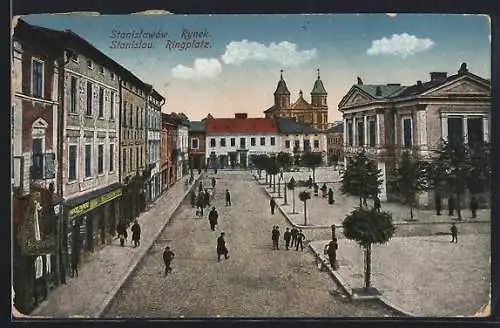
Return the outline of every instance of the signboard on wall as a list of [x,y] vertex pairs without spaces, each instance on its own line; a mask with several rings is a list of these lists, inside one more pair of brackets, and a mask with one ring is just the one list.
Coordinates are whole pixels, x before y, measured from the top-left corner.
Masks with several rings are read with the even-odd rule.
[[122,190],[123,189],[119,188],[103,195],[97,197],[89,200],[70,209],[68,213],[68,218],[73,218],[84,214],[106,203],[111,201],[116,198],[120,197],[122,194]]

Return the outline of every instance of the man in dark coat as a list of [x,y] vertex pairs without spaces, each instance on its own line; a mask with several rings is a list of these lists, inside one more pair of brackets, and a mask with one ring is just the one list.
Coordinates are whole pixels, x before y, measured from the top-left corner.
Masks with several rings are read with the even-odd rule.
[[194,208],[196,205],[196,194],[194,190],[193,189],[190,193],[190,200],[192,208]]
[[228,251],[228,250],[225,243],[225,233],[221,231],[221,235],[217,238],[217,258],[219,263],[220,261],[220,256],[224,254],[224,258],[227,259],[229,258]]
[[279,239],[280,235],[279,228],[278,226],[274,226],[272,232],[272,236],[273,250],[279,250]]
[[300,229],[297,234],[297,240],[296,247],[296,251],[298,251],[300,245],[301,251],[303,251],[303,242],[305,238],[305,235],[303,234],[301,229]]
[[328,256],[330,265],[332,269],[332,270],[336,270],[336,254],[338,247],[338,243],[336,238],[332,240],[325,246],[325,252]]
[[209,213],[208,220],[209,218],[210,227],[212,231],[215,231],[215,227],[218,223],[218,214],[215,208],[216,207],[212,207],[211,211]]
[[454,243],[452,242],[458,243],[458,230],[455,224],[456,223],[452,223],[450,230],[452,237],[452,241],[451,239],[450,243]]
[[324,183],[321,188],[322,193],[322,197],[325,198],[326,198],[327,194],[327,190],[328,190],[326,183]]
[[204,195],[205,201],[205,206],[208,206],[206,207],[210,206],[210,198],[211,196],[209,192],[208,193],[208,189],[205,189]]
[[276,207],[276,203],[274,197],[272,197],[270,201],[271,214],[274,215],[275,207]]
[[298,231],[294,226],[291,230],[291,239],[292,237],[291,243],[291,247],[295,247],[297,243],[297,239]]
[[117,225],[116,229],[118,236],[118,237],[120,240],[120,246],[125,246],[125,241],[127,240],[128,236],[127,231],[127,227],[126,223],[122,220],[121,219]]
[[334,196],[333,189],[331,188],[329,188],[328,195],[328,203],[331,205],[335,204],[334,203]]
[[477,216],[478,202],[475,196],[472,196],[470,202],[470,207],[472,215],[472,218],[476,218]]
[[205,205],[205,197],[203,191],[198,194],[197,203],[197,207],[201,217],[203,216],[203,212]]
[[131,227],[132,235],[132,240],[134,243],[134,247],[136,247],[140,245],[141,229],[140,225],[139,225],[137,220],[135,220],[133,226]]
[[309,177],[308,182],[308,187],[310,190],[313,186],[313,181],[312,177]]
[[286,228],[286,232],[285,230],[283,237],[285,241],[285,246],[287,251],[289,249],[291,237],[291,232],[290,234],[289,228]]
[[171,262],[173,259],[175,255],[171,250],[169,246],[167,246],[164,251],[163,254],[163,259],[165,266],[165,275],[166,277],[168,273],[172,271],[172,269],[170,266]]
[[198,193],[201,193],[203,190],[203,185],[201,181],[200,180],[198,187]]
[[78,277],[78,269],[80,258],[80,227],[76,224],[74,222],[72,229],[72,238],[71,257],[71,261],[72,277]]
[[226,206],[231,206],[231,195],[228,189],[226,189],[225,200],[226,198]]
[[216,182],[215,176],[214,178],[213,176],[211,180],[212,188],[215,188]]

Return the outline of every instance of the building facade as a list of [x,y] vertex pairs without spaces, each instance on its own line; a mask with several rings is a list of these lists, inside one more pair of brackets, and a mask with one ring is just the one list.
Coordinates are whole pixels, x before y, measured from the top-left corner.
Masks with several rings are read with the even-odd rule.
[[177,149],[177,139],[178,135],[176,121],[170,114],[162,113],[161,116],[162,120],[161,133],[161,156],[160,154],[161,166],[160,172],[161,178],[161,184],[162,192],[166,190],[175,183],[177,174],[176,159],[178,158]]
[[290,102],[290,92],[283,77],[283,71],[281,71],[280,79],[274,94],[274,102],[273,106],[264,111],[266,118],[277,117],[283,117],[295,119],[298,122],[308,124],[317,130],[324,131],[328,129],[328,116],[327,93],[320,76],[319,69],[318,71],[317,79],[314,83],[311,93],[311,103],[307,102],[303,97],[302,89],[300,90],[298,99],[293,103]]
[[206,127],[206,161],[209,168],[225,168],[229,167],[234,168],[238,167],[245,168],[249,166],[249,156],[254,155],[262,154],[273,155],[279,152],[279,147],[280,139],[275,120],[272,118],[247,118],[247,114],[235,114],[235,118],[220,118],[208,119],[205,121]]
[[64,281],[64,268],[61,255],[61,241],[58,237],[61,209],[61,198],[55,193],[60,187],[56,178],[60,171],[58,148],[61,141],[58,135],[60,95],[60,74],[59,65],[62,60],[63,50],[53,37],[19,19],[13,35],[12,82],[11,142],[12,160],[12,178],[13,276],[15,295],[14,304],[22,313],[28,313],[43,300],[54,287]]
[[[376,161],[383,174],[383,182],[380,196],[381,200],[397,200],[397,195],[391,188],[396,163],[403,151],[411,150],[415,156],[425,159],[430,159],[434,151],[439,149],[442,140],[448,140],[451,136],[465,138],[465,142],[476,140],[490,141],[491,119],[491,88],[490,81],[469,72],[464,62],[457,73],[450,76],[445,72],[431,72],[429,81],[425,82],[418,81],[412,86],[402,86],[398,84],[378,85],[365,85],[360,78],[357,85],[353,85],[339,105],[339,110],[343,113],[345,153],[347,159],[363,148]],[[428,206],[435,207],[433,192],[421,194],[417,204],[423,207]],[[464,203],[469,201],[466,193]]]
[[189,158],[190,168],[197,170],[205,168],[205,148],[206,144],[205,137],[205,120],[200,121],[191,121],[190,123],[188,139],[189,137]]
[[177,113],[179,114],[171,113],[172,117],[176,123],[177,127],[177,131],[176,156],[176,180],[180,180],[183,176],[188,174],[190,168],[189,165],[189,131],[190,123],[188,118],[182,113]]
[[344,163],[344,154],[343,150],[344,146],[343,135],[344,129],[343,125],[343,121],[338,122],[334,122],[330,128],[326,131],[327,135],[327,156],[329,165],[335,165],[338,163]]
[[149,174],[147,184],[147,202],[149,203],[155,200],[161,193],[161,186],[160,167],[161,169],[160,153],[161,149],[160,144],[161,116],[161,109],[166,100],[157,91],[152,88],[148,89],[147,114],[146,120],[147,130],[147,157],[148,161],[147,166],[147,170]]

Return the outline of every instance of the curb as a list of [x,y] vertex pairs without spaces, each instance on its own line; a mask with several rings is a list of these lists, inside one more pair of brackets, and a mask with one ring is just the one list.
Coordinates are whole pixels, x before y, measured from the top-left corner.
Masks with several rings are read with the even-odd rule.
[[[161,227],[153,236],[153,238],[149,239],[147,244],[141,249],[138,257],[127,270],[125,275],[121,278],[118,284],[114,286],[108,294],[105,299],[98,308],[97,312],[92,318],[100,318],[105,311],[111,303],[111,302],[122,287],[128,280],[137,267],[141,262],[146,254],[151,249],[153,245],[155,240],[160,236],[171,219],[177,211],[184,201],[189,194],[196,183],[200,179],[204,177],[204,172],[196,178],[194,180],[190,187],[187,190],[182,198],[174,208],[172,212],[169,216],[165,221]],[[166,192],[163,196],[167,196]]]
[[381,295],[375,296],[357,296],[352,292],[352,288],[342,277],[337,271],[332,270],[326,258],[318,252],[309,243],[309,248],[315,256],[317,260],[321,261],[323,267],[327,268],[329,273],[334,279],[344,292],[348,295],[351,300],[358,301],[368,300],[373,299],[377,300],[381,302],[386,306],[390,308],[400,314],[404,316],[413,317],[418,317],[418,316],[410,312],[404,310],[398,306],[389,301]]

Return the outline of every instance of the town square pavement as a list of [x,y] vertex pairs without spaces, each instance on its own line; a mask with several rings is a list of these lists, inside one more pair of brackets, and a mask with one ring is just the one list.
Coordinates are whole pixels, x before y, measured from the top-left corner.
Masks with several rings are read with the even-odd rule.
[[[490,240],[489,235],[483,234],[458,236],[458,243],[450,243],[450,236],[432,236],[393,238],[386,245],[373,245],[372,250],[372,286],[379,290],[383,299],[396,306],[408,314],[416,316],[449,317],[464,316],[475,316],[490,300],[491,273],[490,266],[491,259]],[[364,253],[362,248],[353,241],[340,239],[337,257],[338,267],[337,273],[348,289],[364,287]],[[328,240],[311,242],[311,246],[318,255],[323,256],[323,249]]]
[[[168,224],[142,261],[102,315],[107,318],[147,317],[151,318],[180,317],[324,317],[353,317],[368,316],[373,317],[394,316],[398,314],[377,300],[358,303],[350,300],[326,272],[320,271],[312,254],[305,246],[304,251],[284,250],[282,240],[278,251],[272,251],[271,230],[273,225],[279,225],[282,233],[287,225],[285,218],[278,211],[272,216],[269,209],[269,198],[248,171],[220,171],[215,175],[209,171],[207,178],[216,175],[215,200],[211,202],[219,211],[219,223],[215,232],[210,230],[206,211],[203,218],[197,218],[194,210],[186,201]],[[221,231],[225,232],[230,258],[219,263],[216,256],[216,240]],[[168,244],[176,254],[172,264],[173,271],[165,278],[162,257],[163,250]],[[226,188],[232,193],[232,207],[225,207],[224,193]],[[309,240],[317,237],[328,238],[329,234],[323,231],[315,235],[308,235]]]

